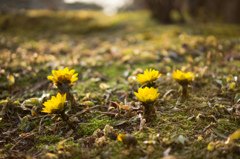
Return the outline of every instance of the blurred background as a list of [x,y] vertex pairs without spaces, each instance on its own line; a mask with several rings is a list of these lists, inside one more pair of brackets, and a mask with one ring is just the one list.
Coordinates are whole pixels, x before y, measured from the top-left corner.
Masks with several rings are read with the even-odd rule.
[[[124,88],[128,87],[125,82],[127,80],[132,81],[131,76],[135,76],[138,69],[154,68],[165,74],[184,66],[182,70],[206,70],[206,65],[210,67],[215,61],[223,66],[235,59],[239,59],[240,45],[240,0],[0,0],[0,83],[0,91],[7,90],[13,93],[30,88],[34,87],[39,84],[38,88],[48,88],[48,81],[46,77],[51,71],[65,67],[73,68],[80,73],[79,80],[86,82],[81,82],[78,86],[79,93],[87,92],[89,89],[98,91],[100,82],[108,82],[108,84],[119,86],[120,82]],[[17,87],[8,87],[8,81],[12,82],[10,77],[14,77],[15,81]],[[236,62],[239,68],[239,61]],[[236,68],[234,65],[230,68]]]
[[0,0],[0,8],[1,12],[13,12],[14,10],[29,9],[39,9],[62,10],[101,10],[107,15],[113,15],[118,12],[125,11],[129,11],[146,9],[150,10],[153,18],[162,23],[184,23],[193,21],[208,22],[213,22],[240,23],[240,0]]

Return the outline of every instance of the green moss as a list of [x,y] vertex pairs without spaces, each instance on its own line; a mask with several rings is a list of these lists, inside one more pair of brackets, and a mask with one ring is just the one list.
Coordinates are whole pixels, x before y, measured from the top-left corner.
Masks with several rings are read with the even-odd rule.
[[[144,141],[142,140],[150,138],[149,137],[149,133],[143,132],[138,133],[136,136],[135,135],[136,139],[138,139],[140,141]],[[147,127],[147,129],[148,129],[148,128]]]
[[115,64],[113,64],[109,67],[104,67],[104,69],[102,70],[109,78],[110,76],[110,80],[112,80],[114,77],[114,79],[120,76],[123,76],[123,72],[125,71],[126,67],[123,65],[119,66]]
[[78,143],[72,141],[68,141],[63,144],[66,145],[74,147],[80,147],[81,145],[82,144]]
[[59,137],[55,135],[43,135],[45,136],[41,135],[37,135],[36,137],[39,141],[39,143],[46,143],[44,144],[51,142],[51,143],[55,143],[60,141],[64,139],[63,137]]
[[[37,150],[45,149],[49,151],[53,151],[55,154],[57,150],[56,150],[58,146],[58,143],[54,143],[56,144],[45,145],[47,144],[37,144],[36,147]],[[35,150],[35,148],[32,149],[28,151],[30,151],[30,152]]]
[[8,127],[12,125],[10,123],[6,123],[4,120],[0,122],[0,127],[4,130],[8,128]]
[[33,146],[33,148],[29,150],[29,152],[42,149],[47,149],[48,151],[53,150],[51,151],[56,151],[57,145],[58,147],[58,142],[61,142],[59,141],[64,140],[64,137],[59,137],[55,135],[36,135],[37,142],[35,146],[34,148]]
[[50,126],[51,124],[55,123],[55,120],[50,118],[46,118],[45,120],[44,118],[44,123],[46,126]]
[[94,92],[98,90],[99,90],[99,84],[93,81],[86,81],[88,82],[81,83],[79,84],[77,88],[76,88],[78,92],[89,93],[90,92]]
[[9,144],[5,144],[4,147],[7,149],[9,149],[15,144],[11,143],[7,143]]
[[115,121],[111,120],[109,117],[105,116],[101,119],[95,119],[95,118],[88,120],[88,123],[90,123],[90,125],[86,124],[82,124],[81,127],[80,125],[77,131],[79,134],[84,135],[88,135],[92,134],[95,130],[99,129],[103,129],[105,126],[106,125],[115,125]]

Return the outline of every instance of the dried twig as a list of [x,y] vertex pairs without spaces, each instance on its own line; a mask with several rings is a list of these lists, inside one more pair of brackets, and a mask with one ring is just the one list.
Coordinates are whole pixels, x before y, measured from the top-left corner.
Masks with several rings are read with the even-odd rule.
[[40,118],[51,117],[55,114],[48,114],[46,115],[38,116],[31,118],[30,119],[30,120],[34,120]]
[[40,134],[41,130],[41,124],[44,118],[44,116],[40,121],[39,125],[38,134]]
[[102,112],[98,111],[98,113],[106,115],[114,115],[115,117],[116,113],[104,112]]
[[177,122],[170,122],[165,124],[161,124],[156,127],[158,127],[168,125],[177,124],[185,122],[186,121],[181,121]]
[[16,144],[12,146],[10,150],[12,150],[21,142],[25,139],[34,135],[35,133],[28,135],[23,138],[16,143]]
[[82,114],[90,110],[100,107],[102,107],[102,105],[98,105],[88,108],[85,109],[80,112],[75,114],[72,116],[70,117],[72,118]]

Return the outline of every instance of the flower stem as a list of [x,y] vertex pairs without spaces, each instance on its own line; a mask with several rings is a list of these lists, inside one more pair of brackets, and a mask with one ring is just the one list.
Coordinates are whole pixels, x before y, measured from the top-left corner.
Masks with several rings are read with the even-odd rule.
[[155,115],[155,109],[153,104],[147,104],[145,103],[143,104],[144,108],[144,114],[143,115],[145,119],[149,118],[152,114]]
[[61,117],[63,121],[67,123],[67,124],[71,129],[75,129],[74,124],[69,120],[69,116],[67,114],[66,115],[64,111],[61,112]]
[[75,106],[76,104],[75,98],[74,98],[73,94],[70,93],[71,88],[72,87],[65,83],[62,84],[59,84],[58,87],[59,91],[61,94],[65,94],[66,92],[66,96],[67,100],[69,100],[71,104],[71,112],[74,113],[76,112]]
[[76,112],[75,106],[76,104],[75,98],[74,98],[73,94],[72,94],[69,92],[67,92],[67,99],[70,101],[71,105],[71,110],[72,112]]
[[182,85],[182,98],[188,98],[189,94],[188,96],[188,91],[187,88],[188,90],[188,85]]

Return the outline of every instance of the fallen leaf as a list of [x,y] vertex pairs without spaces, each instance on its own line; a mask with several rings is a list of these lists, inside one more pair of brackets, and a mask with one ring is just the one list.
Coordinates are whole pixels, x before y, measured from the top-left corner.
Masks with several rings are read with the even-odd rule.
[[237,93],[235,96],[234,101],[235,103],[239,103],[240,101],[240,93]]
[[226,144],[230,143],[231,141],[236,139],[240,139],[240,130],[235,131],[232,135],[230,135],[225,143]]

